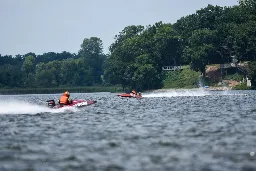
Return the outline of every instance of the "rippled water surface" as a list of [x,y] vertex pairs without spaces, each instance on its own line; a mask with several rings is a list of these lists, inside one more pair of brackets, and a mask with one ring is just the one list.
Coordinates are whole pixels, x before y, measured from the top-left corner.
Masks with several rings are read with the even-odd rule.
[[68,170],[104,170],[108,171],[115,170],[175,170],[188,171],[197,170],[208,171],[215,170],[222,171],[227,170],[231,171],[236,170],[248,171],[256,170],[256,91],[214,91],[192,90],[174,90],[163,92],[143,94],[144,98],[140,99],[129,99],[117,97],[114,93],[71,94],[73,99],[86,99],[97,100],[96,104],[79,109],[59,110],[48,109],[45,105],[45,101],[49,99],[57,99],[61,94],[35,95],[1,95],[0,106],[0,171],[33,170],[43,171]]

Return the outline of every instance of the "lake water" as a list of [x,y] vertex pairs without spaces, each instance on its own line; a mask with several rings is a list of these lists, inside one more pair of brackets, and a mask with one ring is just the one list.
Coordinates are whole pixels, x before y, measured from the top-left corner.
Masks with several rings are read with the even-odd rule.
[[53,171],[58,170],[109,171],[128,170],[137,171],[146,170],[203,171],[232,171],[236,170],[247,171],[256,170],[256,91],[207,91],[196,89],[194,90],[173,90],[155,93],[144,93],[142,99],[132,99],[120,98],[114,93],[71,93],[72,99],[86,99],[97,100],[96,104],[79,109],[71,109],[67,111],[50,109],[45,106],[45,101],[49,99],[57,99],[61,94],[33,95],[1,95],[0,106],[0,171],[16,171],[24,170]]

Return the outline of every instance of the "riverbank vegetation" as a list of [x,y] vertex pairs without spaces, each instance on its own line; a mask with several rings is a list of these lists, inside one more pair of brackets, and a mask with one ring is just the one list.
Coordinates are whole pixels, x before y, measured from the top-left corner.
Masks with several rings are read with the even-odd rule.
[[[12,56],[10,55],[0,56],[0,89],[15,88],[19,92],[27,90],[40,90],[40,92],[54,92],[62,87],[86,87],[82,90],[91,91],[101,91],[98,89],[87,89],[88,86],[93,86],[99,85],[103,87],[110,86],[121,85],[122,88],[135,89],[139,91],[168,87],[173,88],[194,87],[198,85],[199,74],[202,75],[204,82],[214,82],[207,77],[206,66],[213,64],[222,64],[235,62],[237,63],[248,61],[248,69],[242,75],[251,79],[254,86],[256,82],[256,11],[256,0],[247,0],[235,6],[229,7],[224,7],[208,5],[207,7],[200,9],[193,14],[181,18],[174,23],[164,23],[160,21],[152,25],[145,26],[137,25],[126,26],[115,38],[114,42],[110,45],[108,54],[104,54],[101,39],[96,37],[85,38],[78,53],[74,54],[65,51],[60,53],[50,52],[39,55],[32,53],[21,55]],[[188,65],[190,69],[185,69],[181,71],[167,72],[162,69],[163,66],[183,66]]]
[[201,82],[200,81],[200,76],[201,76],[200,72],[197,72],[190,69],[182,69],[184,70],[170,72],[166,73],[164,80],[164,88],[195,88],[199,86],[200,86]]

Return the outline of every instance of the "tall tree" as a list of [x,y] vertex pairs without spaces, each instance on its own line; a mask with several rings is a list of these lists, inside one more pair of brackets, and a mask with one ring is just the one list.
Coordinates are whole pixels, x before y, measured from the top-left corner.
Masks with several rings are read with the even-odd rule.
[[26,87],[33,87],[35,83],[35,68],[34,64],[35,60],[35,57],[31,55],[27,56],[26,55],[24,62],[23,62],[21,70],[23,75],[24,85]]
[[78,54],[81,59],[82,57],[83,61],[83,66],[85,70],[91,71],[93,72],[89,72],[93,75],[89,76],[92,80],[90,80],[94,83],[101,83],[101,75],[103,75],[103,69],[102,69],[104,61],[106,57],[103,53],[103,49],[102,40],[99,38],[95,37],[88,38],[86,38],[84,39]]

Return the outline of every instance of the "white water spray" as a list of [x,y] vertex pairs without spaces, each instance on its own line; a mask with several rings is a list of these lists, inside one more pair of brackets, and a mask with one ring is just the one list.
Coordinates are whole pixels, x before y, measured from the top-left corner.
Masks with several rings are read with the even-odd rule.
[[146,98],[155,97],[191,97],[208,96],[244,96],[248,95],[240,92],[227,90],[221,91],[212,91],[208,89],[204,88],[198,88],[196,89],[172,89],[158,90],[151,92],[147,93],[143,93],[142,96]]
[[144,97],[172,97],[189,96],[205,96],[210,95],[210,92],[208,91],[206,91],[202,89],[195,89],[189,90],[183,89],[185,90],[167,90],[158,92],[154,92],[146,94],[141,95]]
[[7,114],[30,114],[30,115],[42,113],[62,113],[68,111],[74,112],[78,110],[79,109],[67,107],[58,109],[52,109],[42,105],[33,104],[26,102],[14,101],[16,100],[2,101],[1,99],[0,104],[0,115]]

